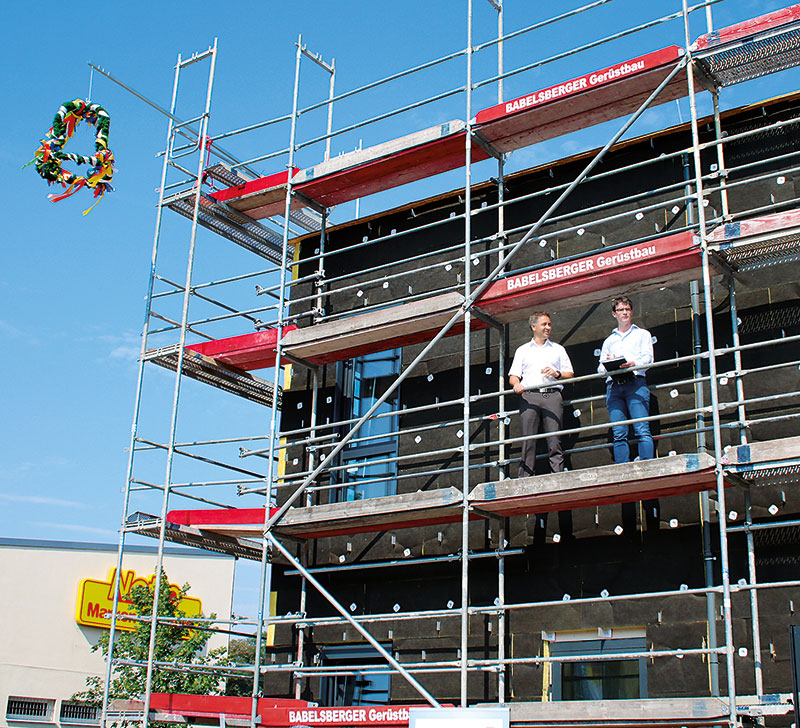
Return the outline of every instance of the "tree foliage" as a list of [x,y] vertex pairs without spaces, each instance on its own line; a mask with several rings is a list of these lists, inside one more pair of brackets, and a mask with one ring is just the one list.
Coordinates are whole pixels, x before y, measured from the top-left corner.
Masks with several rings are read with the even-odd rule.
[[[152,692],[204,694],[220,694],[224,685],[218,671],[203,671],[203,666],[218,666],[228,664],[225,647],[206,652],[206,646],[213,633],[205,628],[206,624],[194,622],[187,617],[186,621],[165,624],[159,623],[156,630],[154,653],[155,666],[152,681]],[[136,621],[134,631],[119,631],[115,632],[114,658],[143,664],[114,664],[109,694],[111,698],[141,699],[145,693],[151,622],[147,621]],[[161,572],[158,617],[179,618],[187,616],[179,608],[179,604],[189,591],[190,585],[185,583],[179,590],[173,590],[166,574]],[[150,584],[133,586],[128,596],[132,606],[129,611],[138,616],[151,616],[155,586],[155,579]],[[104,680],[99,677],[88,677],[86,691],[76,694],[75,699],[95,703],[102,702]],[[108,658],[109,633],[103,633],[92,651],[100,650]],[[173,663],[177,666],[170,669],[157,663]]]

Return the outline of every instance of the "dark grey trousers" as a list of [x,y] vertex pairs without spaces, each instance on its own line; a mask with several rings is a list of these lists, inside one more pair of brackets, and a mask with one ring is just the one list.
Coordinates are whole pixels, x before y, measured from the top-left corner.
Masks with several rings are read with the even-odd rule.
[[[559,431],[562,427],[563,402],[561,391],[546,393],[532,391],[521,394],[520,413],[523,436],[531,436],[540,432],[549,433]],[[536,440],[525,440],[522,444],[522,449],[518,477],[528,477],[535,474]],[[560,436],[555,435],[546,437],[551,472],[563,472],[564,461]]]

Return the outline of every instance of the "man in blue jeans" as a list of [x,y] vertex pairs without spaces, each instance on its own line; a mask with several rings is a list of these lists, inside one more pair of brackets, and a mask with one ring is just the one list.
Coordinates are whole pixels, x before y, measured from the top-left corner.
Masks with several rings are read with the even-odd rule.
[[[613,434],[613,454],[615,463],[630,462],[627,425],[612,425],[616,422],[649,416],[650,393],[646,380],[646,369],[654,360],[651,333],[633,324],[633,307],[630,299],[624,295],[612,300],[612,314],[619,324],[602,345],[598,373],[608,373],[606,398]],[[654,458],[654,444],[648,421],[632,423],[633,430],[638,442],[639,460]],[[615,371],[606,368],[604,362],[623,360]],[[634,371],[629,371],[635,367],[645,367]]]

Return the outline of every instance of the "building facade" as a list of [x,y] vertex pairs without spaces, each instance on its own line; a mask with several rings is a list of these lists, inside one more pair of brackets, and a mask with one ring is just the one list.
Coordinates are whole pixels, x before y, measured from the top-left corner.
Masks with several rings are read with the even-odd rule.
[[[105,675],[105,661],[101,652],[92,651],[105,627],[89,626],[87,622],[108,622],[108,591],[113,591],[113,574],[117,566],[117,545],[23,539],[0,539],[2,610],[3,635],[0,641],[0,699],[5,707],[2,726],[41,725],[98,725],[99,709],[72,700],[72,696],[87,689],[86,677]],[[203,553],[196,550],[168,547],[163,566],[171,582],[191,585],[190,596],[199,599],[202,612],[230,616],[234,575],[234,559],[227,556]],[[131,578],[146,579],[153,574],[157,549],[149,546],[128,546],[122,570]],[[210,648],[227,645],[227,639],[216,636],[209,643]]]

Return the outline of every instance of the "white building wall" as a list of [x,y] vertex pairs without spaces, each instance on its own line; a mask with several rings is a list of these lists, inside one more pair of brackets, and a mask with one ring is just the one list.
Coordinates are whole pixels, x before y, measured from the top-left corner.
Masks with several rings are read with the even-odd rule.
[[[76,623],[76,610],[80,581],[87,578],[106,580],[117,559],[117,545],[9,539],[0,539],[0,719],[0,728],[58,724],[61,701],[84,689],[87,675],[104,675],[104,662],[101,651],[91,652],[102,631],[98,628],[83,626]],[[191,585],[189,595],[202,600],[204,614],[216,613],[222,619],[231,615],[235,558],[190,549],[170,548],[165,554],[164,567],[171,582]],[[6,719],[9,696],[51,701],[49,716],[43,720],[10,721]],[[134,569],[137,575],[145,577],[154,573],[156,555],[154,547],[126,546],[124,569]],[[224,635],[214,635],[208,648],[227,644]]]

